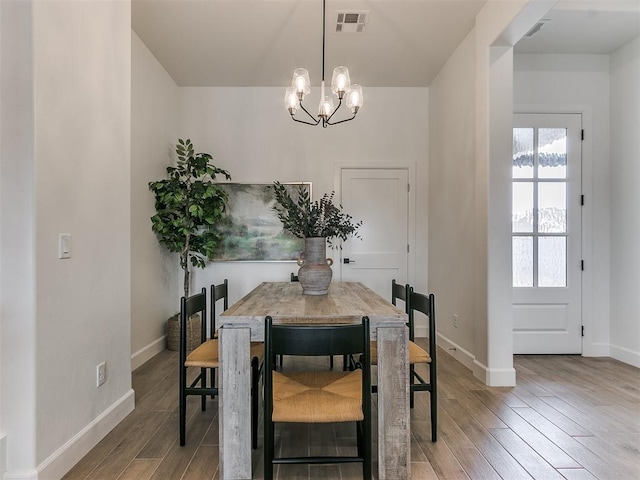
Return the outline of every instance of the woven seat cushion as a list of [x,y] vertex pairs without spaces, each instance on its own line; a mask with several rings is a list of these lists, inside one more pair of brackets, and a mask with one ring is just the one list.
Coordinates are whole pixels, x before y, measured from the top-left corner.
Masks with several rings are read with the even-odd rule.
[[[409,364],[427,363],[431,363],[431,359],[429,353],[427,352],[415,343],[409,340]],[[371,364],[376,365],[377,363],[377,342],[372,340],[370,347],[370,352]]]
[[[187,357],[185,363],[185,367],[218,368],[219,364],[218,341],[214,339],[206,341],[193,350]],[[264,354],[264,344],[261,342],[251,342],[250,349],[250,357],[262,359]]]
[[273,371],[273,411],[272,418],[274,422],[326,423],[360,421],[364,419],[362,408],[362,370],[357,370],[350,372],[327,371],[307,372],[290,372],[285,374]]

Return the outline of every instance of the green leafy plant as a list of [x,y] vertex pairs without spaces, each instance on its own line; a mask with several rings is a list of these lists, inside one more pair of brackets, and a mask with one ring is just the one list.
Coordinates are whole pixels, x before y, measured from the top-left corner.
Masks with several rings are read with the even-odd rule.
[[212,258],[218,246],[222,242],[221,234],[210,228],[224,217],[226,209],[227,195],[220,185],[215,182],[217,175],[223,175],[227,180],[231,180],[230,173],[211,164],[213,157],[206,153],[195,153],[191,141],[179,139],[176,148],[178,159],[175,166],[170,166],[166,169],[168,178],[149,183],[149,188],[155,196],[155,204],[156,214],[151,217],[152,229],[157,235],[159,242],[171,252],[180,253],[180,265],[184,273],[184,290],[185,298],[189,295],[190,266],[204,268],[208,259]]
[[363,222],[354,222],[351,216],[343,212],[341,205],[337,206],[333,204],[335,192],[323,195],[320,200],[311,201],[308,189],[301,184],[297,192],[297,197],[295,201],[285,187],[280,182],[274,182],[273,189],[276,202],[273,208],[285,229],[298,238],[326,237],[330,246],[333,239],[338,238],[343,241],[351,237],[360,238],[357,231]]

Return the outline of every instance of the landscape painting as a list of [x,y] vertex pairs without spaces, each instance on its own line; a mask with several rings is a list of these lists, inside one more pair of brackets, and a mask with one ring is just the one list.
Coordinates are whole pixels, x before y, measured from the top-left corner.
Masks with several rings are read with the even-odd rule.
[[[217,261],[294,261],[298,259],[304,248],[304,240],[296,237],[284,230],[282,224],[273,210],[275,200],[271,184],[250,184],[229,183],[221,185],[228,194],[227,217],[215,228],[224,236],[223,244],[217,251],[213,259]],[[311,190],[311,183],[284,184],[295,200],[300,185]]]

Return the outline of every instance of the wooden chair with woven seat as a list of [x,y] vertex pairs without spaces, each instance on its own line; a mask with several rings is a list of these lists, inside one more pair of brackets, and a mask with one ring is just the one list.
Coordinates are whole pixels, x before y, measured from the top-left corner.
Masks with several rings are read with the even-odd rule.
[[[207,316],[206,287],[200,293],[181,300],[181,323],[180,344],[179,405],[180,445],[184,447],[186,440],[186,400],[189,395],[201,395],[201,410],[206,411],[206,396],[214,397],[219,394],[215,378],[215,370],[219,368],[218,339],[207,337]],[[259,396],[258,387],[264,349],[264,345],[260,342],[251,342],[250,359],[252,386],[252,448],[257,449],[258,406]],[[211,314],[209,324],[210,337],[216,337],[215,318],[216,303],[224,298],[224,308],[228,308],[228,283],[226,279],[222,285],[211,285]],[[189,353],[186,349],[186,319],[198,312],[201,317],[201,343]],[[187,373],[189,368],[195,368],[201,370],[191,383],[187,385]],[[207,370],[211,371],[210,382],[207,382]]]
[[[404,302],[405,311],[408,315],[409,341],[408,345],[409,353],[410,408],[414,408],[414,393],[418,391],[430,391],[430,413],[432,432],[432,442],[437,442],[437,387],[436,364],[435,300],[433,293],[428,296],[414,292],[412,287],[408,284],[403,285],[396,283],[395,278],[392,282],[392,293],[391,298],[392,304],[396,306],[398,298]],[[415,343],[414,312],[418,310],[428,316],[429,326],[429,348],[428,352]],[[416,364],[428,364],[430,373],[428,382],[414,369]],[[377,344],[374,340],[371,344],[371,365],[377,365]],[[377,393],[377,385],[372,385],[372,392]],[[411,302],[415,301],[415,305]]]
[[[369,319],[364,316],[361,323],[344,325],[294,324],[273,324],[272,317],[266,317],[265,333],[266,363],[264,377],[264,480],[272,480],[274,464],[330,464],[358,462],[363,464],[363,479],[370,479],[372,466],[371,411],[371,395],[369,349]],[[346,456],[275,457],[275,446],[274,423],[331,423],[336,422],[356,422],[357,440],[357,456]],[[271,364],[276,354],[300,356],[361,355],[362,361],[361,368],[346,372],[329,370],[282,372],[274,371]]]
[[[408,299],[409,309],[410,348],[409,352],[410,358],[410,407],[413,408],[413,403],[414,392],[421,391],[428,391],[430,394],[430,411],[432,438],[432,442],[437,442],[437,377],[436,356],[437,352],[436,339],[435,298],[433,294],[426,295],[414,292],[411,286]],[[428,352],[423,349],[414,343],[413,332],[414,318],[416,310],[428,316],[428,323],[429,347]],[[429,381],[424,380],[420,374],[416,372],[414,366],[417,364],[429,364]]]

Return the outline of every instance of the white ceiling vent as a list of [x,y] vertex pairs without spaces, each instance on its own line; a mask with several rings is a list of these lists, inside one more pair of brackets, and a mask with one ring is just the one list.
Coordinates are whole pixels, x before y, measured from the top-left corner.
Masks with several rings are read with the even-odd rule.
[[335,31],[339,33],[363,33],[365,26],[369,19],[370,11],[337,11],[337,21]]
[[539,31],[544,25],[546,23],[550,21],[550,19],[542,19],[532,27],[525,35],[525,37],[531,37]]

